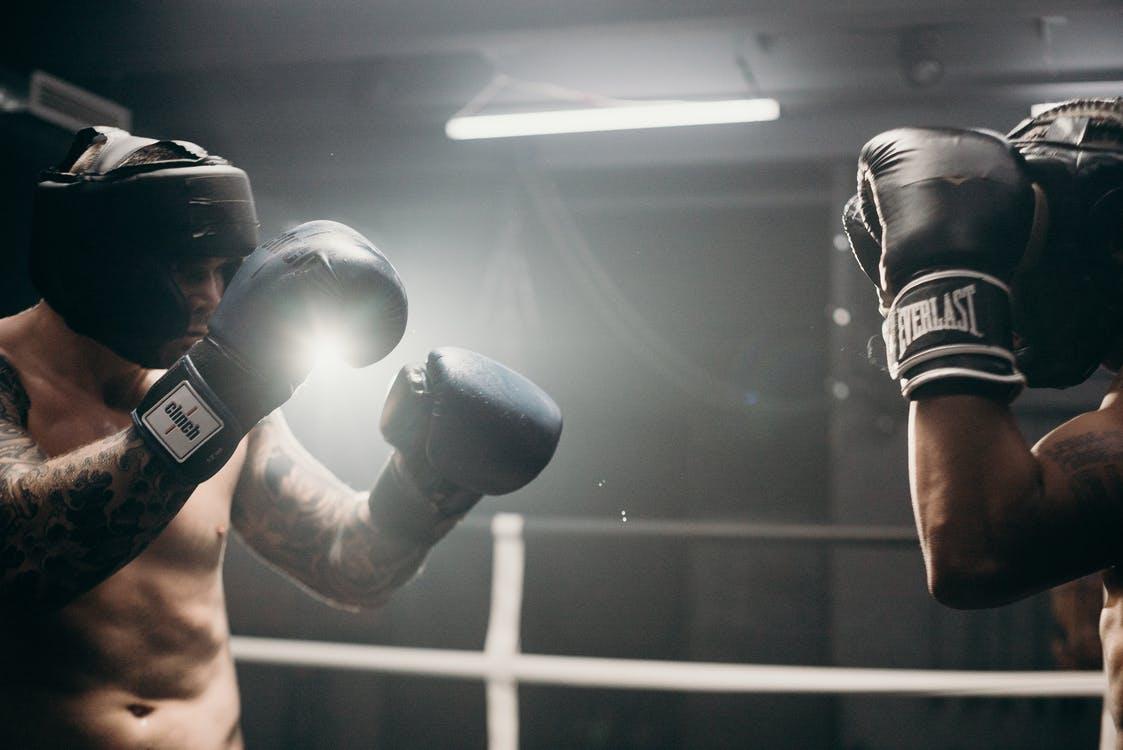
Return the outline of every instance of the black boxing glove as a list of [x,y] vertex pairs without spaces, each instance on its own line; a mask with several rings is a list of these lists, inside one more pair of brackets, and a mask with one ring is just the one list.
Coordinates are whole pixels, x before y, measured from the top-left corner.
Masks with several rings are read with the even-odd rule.
[[518,490],[535,478],[549,463],[560,437],[563,422],[558,406],[542,389],[520,374],[480,354],[463,349],[448,347],[431,351],[425,365],[405,366],[392,384],[381,419],[381,429],[388,442],[396,449],[370,494],[371,517],[380,528],[419,543],[433,544],[484,495],[502,495]]
[[381,359],[395,347],[405,331],[408,301],[394,267],[364,236],[344,225],[329,221],[313,221],[301,225],[256,248],[234,275],[209,323],[209,331],[153,385],[131,417],[151,448],[196,484],[212,476],[232,454],[242,437],[263,417],[286,401],[309,373],[312,363],[308,355],[310,340],[326,331],[343,332],[351,346],[346,356],[352,366],[362,366]]
[[844,210],[844,226],[859,264],[879,289],[890,375],[900,380],[902,394],[910,398],[941,393],[971,393],[1009,400],[1026,384],[1012,353],[1009,281],[1027,245],[1033,223],[1035,198],[1019,156],[1001,136],[987,132],[950,129],[901,128],[878,135],[863,147],[859,160],[857,193]]

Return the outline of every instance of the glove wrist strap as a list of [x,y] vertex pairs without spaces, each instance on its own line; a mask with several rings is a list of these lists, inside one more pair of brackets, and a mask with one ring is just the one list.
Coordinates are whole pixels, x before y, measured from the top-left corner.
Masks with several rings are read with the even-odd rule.
[[481,495],[452,485],[446,481],[418,476],[425,473],[411,468],[412,462],[396,451],[380,475],[369,496],[369,504],[372,521],[381,529],[416,543],[431,545],[443,537],[480,499]]
[[180,475],[197,484],[213,476],[233,454],[245,432],[239,420],[211,388],[196,367],[188,353],[180,358],[148,391],[138,407],[131,413],[132,421],[150,449],[164,460]]
[[1007,285],[992,275],[965,269],[949,269],[924,274],[908,283],[894,298],[883,325],[890,375],[900,381],[903,396],[916,398],[932,393],[978,393],[1010,401],[1024,388],[1025,378],[1018,370],[1012,348],[1010,291]]

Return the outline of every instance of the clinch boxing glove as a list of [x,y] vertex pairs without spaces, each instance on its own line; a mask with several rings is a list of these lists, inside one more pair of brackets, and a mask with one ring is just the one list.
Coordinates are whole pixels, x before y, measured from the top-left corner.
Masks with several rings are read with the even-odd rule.
[[370,495],[371,517],[380,528],[426,544],[437,540],[484,495],[500,495],[516,491],[534,479],[550,461],[560,437],[563,422],[559,408],[544,391],[522,375],[482,355],[463,349],[448,347],[431,351],[425,364],[403,367],[390,390],[381,420],[382,433],[396,449]]
[[392,265],[365,237],[347,226],[331,221],[312,221],[299,226],[256,248],[233,277],[209,323],[208,335],[190,348],[152,387],[132,415],[135,424],[154,451],[166,458],[181,474],[198,483],[214,474],[229,458],[241,439],[260,419],[287,400],[310,372],[309,341],[327,331],[344,334],[349,342],[349,362],[359,367],[385,357],[404,334],[408,306],[404,290]]

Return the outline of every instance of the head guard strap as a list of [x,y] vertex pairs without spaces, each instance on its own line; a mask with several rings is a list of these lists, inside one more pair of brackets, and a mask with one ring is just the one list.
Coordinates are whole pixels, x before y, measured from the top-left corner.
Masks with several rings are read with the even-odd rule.
[[1028,173],[1044,196],[1048,211],[1047,230],[1042,245],[1030,249],[1012,284],[1018,364],[1032,386],[1067,387],[1084,381],[1103,360],[1123,319],[1123,249],[1119,242],[1123,219],[1123,99],[1083,99],[1065,102],[1019,124],[1008,135],[1026,162]]

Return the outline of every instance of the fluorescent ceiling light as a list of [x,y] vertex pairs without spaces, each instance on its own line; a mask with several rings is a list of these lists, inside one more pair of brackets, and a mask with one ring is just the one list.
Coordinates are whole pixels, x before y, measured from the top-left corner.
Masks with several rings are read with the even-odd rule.
[[777,120],[779,116],[779,105],[776,100],[767,98],[696,102],[663,102],[617,106],[486,115],[455,116],[448,121],[445,130],[450,139],[459,140],[606,131]]

